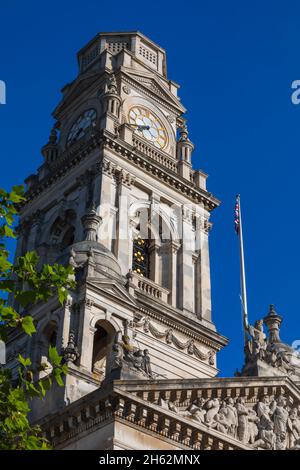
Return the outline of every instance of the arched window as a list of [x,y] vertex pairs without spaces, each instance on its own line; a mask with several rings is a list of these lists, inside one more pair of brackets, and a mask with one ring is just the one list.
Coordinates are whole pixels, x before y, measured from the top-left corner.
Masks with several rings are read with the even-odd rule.
[[61,248],[62,250],[73,244],[74,242],[75,228],[72,226],[70,226],[67,230],[63,236],[61,244]]
[[76,216],[75,212],[71,209],[66,210],[62,216],[57,217],[51,228],[50,233],[50,241],[52,245],[59,245],[61,249],[63,249],[69,246],[74,243],[75,227]]
[[50,374],[52,370],[52,367],[48,360],[49,346],[57,346],[57,333],[58,327],[56,321],[50,321],[44,328],[41,334],[39,341],[39,356],[37,359],[37,365],[46,364],[49,366],[39,373],[39,377],[40,379]]
[[96,324],[96,330],[94,335],[93,346],[92,368],[92,372],[95,378],[101,382],[104,380],[107,372],[110,368],[110,362],[111,358],[112,346],[114,338],[114,330],[111,324],[105,321],[102,321]]

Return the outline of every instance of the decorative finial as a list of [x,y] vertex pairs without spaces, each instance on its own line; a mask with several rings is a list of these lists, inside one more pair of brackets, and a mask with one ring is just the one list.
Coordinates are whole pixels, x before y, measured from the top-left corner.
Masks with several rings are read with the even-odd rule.
[[82,217],[81,220],[83,225],[85,236],[85,240],[88,241],[97,241],[97,231],[100,223],[102,219],[99,215],[97,215],[95,206],[93,205],[92,205],[89,210],[87,214]]
[[274,343],[280,342],[280,336],[279,336],[281,321],[282,323],[282,317],[276,312],[275,307],[272,303],[269,308],[269,311],[267,315],[263,320],[268,330],[269,334],[268,342],[271,344]]
[[52,145],[56,144],[57,142],[57,131],[55,127],[54,126],[51,130],[49,138],[49,142],[48,143]]
[[76,344],[75,346],[75,334],[73,330],[71,330],[69,336],[69,338],[67,346],[64,350],[63,353],[64,361],[65,359],[66,363],[73,362],[75,362],[77,358],[78,360],[79,354]]
[[188,131],[186,123],[185,123],[181,126],[180,131],[180,136],[179,140],[180,142],[184,142],[189,140],[188,135]]

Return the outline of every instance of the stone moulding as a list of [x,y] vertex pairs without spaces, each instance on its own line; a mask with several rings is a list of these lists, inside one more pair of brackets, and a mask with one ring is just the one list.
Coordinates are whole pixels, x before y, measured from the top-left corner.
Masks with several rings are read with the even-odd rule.
[[170,442],[177,447],[184,449],[207,450],[205,449],[227,450],[250,449],[250,447],[243,444],[238,441],[213,430],[209,430],[204,426],[174,413],[157,405],[147,403],[138,397],[132,396],[122,390],[117,389],[101,400],[95,400],[97,393],[93,392],[94,400],[90,399],[89,403],[84,403],[84,399],[74,403],[67,412],[49,420],[42,427],[44,434],[56,449],[61,449],[70,444],[82,433],[88,434],[99,430],[106,424],[119,421],[153,435]]
[[[208,337],[206,332],[202,332],[199,328],[199,324],[196,324],[193,330],[187,326],[180,325],[173,319],[169,319],[164,312],[163,316],[160,311],[159,311],[152,306],[151,310],[143,305],[139,309],[141,317],[134,321],[139,321],[143,317],[150,317],[159,322],[167,326],[173,330],[180,332],[210,348],[213,350],[218,351],[223,347],[227,345],[228,341],[224,336],[221,343],[214,340],[215,338],[213,335],[214,332],[210,331],[208,333],[212,338]],[[176,315],[178,315],[178,311],[176,311]],[[195,328],[197,329],[197,333],[195,332]]]
[[194,355],[201,360],[208,361],[210,365],[214,365],[215,362],[214,359],[215,354],[214,351],[210,350],[205,353],[200,350],[195,344],[194,339],[189,339],[184,342],[180,341],[173,332],[173,328],[168,328],[163,331],[159,331],[151,322],[149,318],[144,317],[139,320],[132,323],[133,329],[142,328],[145,333],[151,333],[151,335],[158,339],[165,339],[167,344],[174,344],[175,347],[186,352],[191,355]]
[[207,210],[211,211],[217,207],[220,203],[212,194],[203,190],[193,187],[186,181],[177,175],[169,173],[163,166],[147,157],[144,157],[141,153],[137,154],[126,143],[121,141],[107,131],[99,130],[88,141],[77,146],[73,149],[68,150],[60,156],[55,167],[44,179],[33,188],[26,193],[27,201],[21,205],[24,207],[45,190],[66,174],[71,168],[76,166],[84,159],[95,149],[100,147],[109,148],[118,154],[120,154],[127,159],[147,172],[164,181],[176,190],[182,193],[187,197],[197,203],[202,203]]

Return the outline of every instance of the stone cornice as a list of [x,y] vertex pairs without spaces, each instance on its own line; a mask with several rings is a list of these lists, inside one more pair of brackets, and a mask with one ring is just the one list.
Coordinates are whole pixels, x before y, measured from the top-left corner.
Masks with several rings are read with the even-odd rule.
[[98,430],[105,424],[119,421],[135,427],[141,431],[146,432],[165,440],[171,441],[180,448],[203,450],[207,448],[222,449],[250,449],[250,447],[229,436],[212,429],[199,422],[191,420],[185,416],[179,415],[154,403],[150,403],[120,387],[121,383],[117,381],[104,388],[96,390],[70,405],[63,411],[59,412],[54,416],[47,416],[39,423],[42,427],[43,431],[54,447],[62,448],[68,445],[80,435],[85,435]]
[[164,340],[168,344],[172,344],[178,349],[185,352],[190,355],[193,356],[193,355],[202,361],[207,361],[212,367],[215,363],[215,351],[209,350],[205,352],[198,348],[196,344],[194,339],[189,339],[185,341],[181,341],[173,332],[173,328],[167,328],[166,330],[162,331],[156,328],[156,326],[152,323],[148,317],[143,317],[142,319],[134,322],[132,326],[136,330],[141,328],[146,334],[150,333],[154,337],[158,339]]
[[189,182],[165,168],[157,162],[152,160],[143,154],[132,149],[133,148],[112,134],[104,130],[100,130],[91,137],[87,142],[76,145],[69,150],[63,153],[49,174],[42,179],[37,185],[26,193],[26,197],[27,201],[21,207],[26,206],[34,199],[60,179],[65,176],[68,171],[75,167],[97,148],[107,148],[126,159],[146,172],[158,179],[162,180],[172,188],[181,193],[186,197],[196,203],[202,204],[209,211],[215,209],[221,202],[210,193],[192,186]]
[[155,319],[160,323],[176,331],[178,331],[195,340],[219,352],[219,350],[228,344],[228,339],[218,333],[203,326],[199,320],[186,317],[181,310],[173,308],[169,304],[164,305],[164,308],[162,312],[162,304],[158,305],[154,303],[149,304],[149,298],[145,299],[145,304],[143,301],[143,296],[139,294],[138,298],[140,305],[140,309],[139,309],[141,316],[146,316]]
[[119,139],[115,138],[107,132],[104,131],[103,137],[104,139],[104,148],[109,148],[117,154],[121,154],[125,158],[156,178],[162,180],[175,190],[181,193],[194,202],[202,204],[209,211],[211,211],[220,205],[220,201],[210,193],[201,189],[194,187],[191,183],[163,167],[163,166],[140,153],[141,152],[132,151],[129,145]]
[[[133,380],[127,381],[123,380],[115,381],[116,387],[124,389],[128,392],[143,396],[145,400],[153,401],[161,396],[165,396],[166,392],[177,394],[176,403],[179,405],[186,406],[197,397],[204,396],[207,398],[212,398],[216,397],[221,398],[228,396],[238,397],[242,396],[250,401],[266,394],[275,395],[283,394],[292,398],[295,403],[300,402],[300,389],[292,380],[285,376],[280,377],[221,377],[193,379],[175,379],[155,380],[150,382],[146,380]],[[154,398],[153,391],[154,389],[156,393]]]
[[[214,351],[218,351],[222,348],[227,345],[228,341],[225,337],[214,331],[204,327],[196,318],[191,323],[191,318],[186,318],[181,311],[161,302],[159,304],[149,305],[149,299],[147,296],[145,305],[142,301],[144,296],[141,294],[131,300],[105,289],[102,285],[94,282],[90,279],[86,280],[87,289],[86,294],[89,295],[88,292],[99,293],[99,291],[113,301],[118,303],[123,306],[135,311],[135,321],[139,321],[143,317],[148,317],[153,319],[163,326],[164,324],[167,328],[181,333],[191,340],[197,341],[201,344],[210,348]],[[102,304],[93,299],[92,302],[96,308],[103,309]]]

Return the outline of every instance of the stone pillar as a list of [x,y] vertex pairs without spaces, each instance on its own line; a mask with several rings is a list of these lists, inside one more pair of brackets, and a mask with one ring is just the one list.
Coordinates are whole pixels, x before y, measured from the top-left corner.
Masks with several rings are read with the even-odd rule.
[[98,240],[107,248],[111,251],[112,245],[112,237],[113,229],[112,225],[113,221],[112,218],[111,209],[115,207],[112,200],[113,198],[113,176],[115,172],[115,167],[109,160],[104,160],[103,164],[102,173],[101,187],[100,208],[100,215],[102,219],[103,223],[101,225],[98,235]]
[[177,253],[180,247],[180,244],[176,242],[171,240],[169,244],[169,287],[170,289],[169,302],[173,307],[177,307],[177,291],[178,280],[177,257]]
[[193,255],[194,247],[192,225],[192,212],[190,209],[183,207],[182,216],[182,241],[179,259],[179,277],[178,281],[179,289],[179,294],[178,299],[179,305],[183,310],[194,311],[194,291],[192,290],[194,273],[193,270]]
[[151,227],[150,225],[151,240],[149,240],[150,270],[150,279],[159,284],[161,281],[161,270],[162,268],[160,254],[160,250],[161,242],[159,233],[160,215],[160,196],[152,192],[151,200],[150,213],[150,217]]
[[157,284],[161,283],[160,282],[161,263],[160,254],[160,248],[161,244],[160,244],[159,240],[152,240],[151,239],[149,248],[150,264],[150,279]]
[[195,310],[198,317],[204,320],[211,321],[211,289],[210,270],[209,247],[209,239],[208,237],[211,226],[207,216],[201,216],[197,217],[196,238],[196,252],[199,254],[195,266],[196,270],[196,274],[195,278],[196,282],[195,288],[197,292],[195,296],[196,300]]
[[84,299],[80,305],[80,314],[79,337],[79,341],[80,359],[79,366],[91,372],[92,366],[93,344],[95,329],[90,326],[91,315],[92,301],[89,299]]
[[68,298],[65,304],[64,308],[64,312],[62,330],[62,347],[64,348],[67,346],[69,337],[71,320],[71,314],[72,302],[70,298]]
[[118,201],[117,226],[116,241],[116,256],[120,265],[123,275],[126,275],[131,267],[131,260],[129,257],[131,252],[130,245],[132,242],[130,235],[129,224],[129,217],[130,197],[131,187],[134,182],[134,178],[128,173],[122,170],[118,174],[117,179],[118,189],[118,193],[117,197]]
[[27,244],[27,251],[32,251],[36,249],[37,234],[40,227],[42,223],[42,215],[39,210],[33,215],[32,220],[32,224],[31,229],[29,233]]

